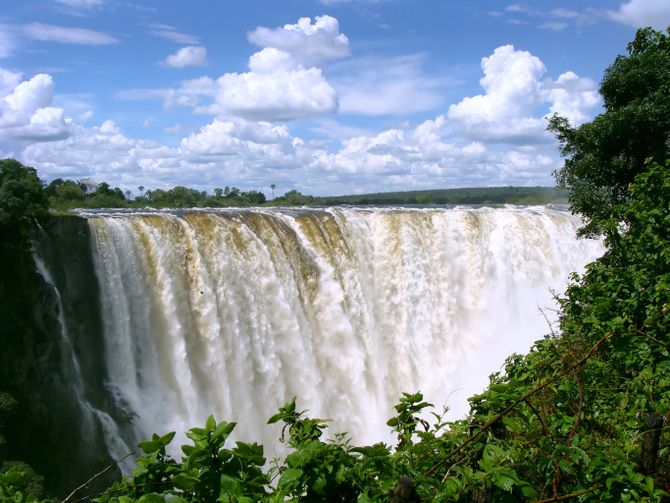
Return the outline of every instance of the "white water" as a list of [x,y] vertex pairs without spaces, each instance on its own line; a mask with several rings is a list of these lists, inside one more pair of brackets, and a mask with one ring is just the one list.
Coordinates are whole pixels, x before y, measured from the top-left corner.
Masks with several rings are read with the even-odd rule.
[[402,392],[420,391],[437,406],[448,405],[454,418],[467,413],[466,398],[484,387],[491,372],[498,370],[507,354],[524,351],[550,330],[538,307],[553,306],[551,289],[561,292],[571,271],[577,271],[602,252],[600,243],[573,237],[580,221],[566,212],[543,207],[436,209],[332,209],[312,211],[244,210],[233,211],[88,214],[93,240],[95,267],[100,283],[109,379],[118,396],[138,415],[135,424],[137,437],[200,426],[211,412],[220,420],[238,420],[237,438],[276,444],[277,432],[264,424],[280,405],[297,395],[299,408],[309,409],[312,416],[333,419],[332,430],[350,432],[356,442],[391,441],[385,422]]
[[37,270],[47,284],[51,286],[56,297],[57,309],[57,318],[60,326],[61,348],[66,358],[64,362],[73,376],[70,382],[80,408],[82,421],[80,434],[85,438],[94,438],[95,418],[96,418],[104,437],[110,458],[116,460],[119,468],[123,474],[129,474],[134,466],[134,462],[128,459],[128,454],[134,451],[124,441],[118,427],[112,418],[105,412],[96,408],[85,398],[83,393],[84,383],[82,378],[80,364],[71,343],[67,323],[65,318],[61,295],[48,269],[41,256],[33,249],[33,258]]

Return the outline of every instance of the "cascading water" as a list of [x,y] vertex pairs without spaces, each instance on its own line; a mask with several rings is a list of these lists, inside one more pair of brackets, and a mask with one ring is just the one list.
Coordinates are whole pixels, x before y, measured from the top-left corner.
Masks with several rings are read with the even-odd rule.
[[237,210],[88,213],[96,272],[99,280],[108,380],[119,402],[135,414],[134,431],[137,438],[200,425],[211,412],[219,419],[238,420],[237,438],[272,444],[278,435],[264,424],[278,407],[293,397],[314,416],[333,420],[332,430],[349,432],[357,442],[390,441],[385,423],[401,393],[421,390],[430,402],[451,407],[452,417],[467,413],[465,399],[485,386],[487,374],[498,369],[507,354],[524,350],[549,330],[539,307],[553,305],[551,289],[562,290],[571,271],[579,270],[603,251],[599,242],[574,238],[580,221],[563,210],[542,207],[407,209]]
[[84,396],[84,384],[78,358],[71,342],[60,293],[45,263],[37,251],[33,249],[33,258],[37,271],[52,289],[56,299],[57,315],[60,332],[60,342],[65,359],[63,372],[70,374],[68,380],[71,385],[80,409],[79,416],[83,419],[80,423],[80,436],[90,439],[94,437],[96,427],[100,427],[111,458],[116,461],[121,472],[125,474],[130,473],[135,463],[127,458],[133,451],[124,441],[122,433],[114,420],[108,413],[93,406]]

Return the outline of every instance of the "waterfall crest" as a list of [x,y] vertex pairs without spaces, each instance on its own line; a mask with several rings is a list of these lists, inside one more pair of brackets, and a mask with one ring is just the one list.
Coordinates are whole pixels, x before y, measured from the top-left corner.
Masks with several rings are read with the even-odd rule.
[[142,438],[153,432],[183,431],[202,422],[211,412],[219,419],[238,420],[237,437],[271,444],[278,436],[265,423],[281,404],[297,395],[299,405],[316,417],[332,419],[334,431],[348,431],[356,442],[390,441],[384,425],[402,391],[421,390],[430,402],[450,406],[454,418],[467,412],[465,398],[484,387],[488,374],[498,369],[507,354],[527,350],[533,341],[549,331],[544,317],[553,318],[552,310],[541,314],[538,307],[553,306],[551,289],[561,292],[571,271],[578,271],[603,251],[599,242],[574,238],[580,220],[565,211],[547,207],[506,207],[496,208],[404,209],[234,210],[86,213],[91,232],[95,269],[99,280],[108,381],[119,404],[135,415],[135,437]]

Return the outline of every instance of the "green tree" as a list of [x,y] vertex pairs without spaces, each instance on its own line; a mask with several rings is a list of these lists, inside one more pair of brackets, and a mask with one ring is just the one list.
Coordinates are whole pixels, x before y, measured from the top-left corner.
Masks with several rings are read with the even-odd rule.
[[[54,191],[54,203],[58,205],[61,204],[69,204],[84,201],[86,198],[86,190],[82,185],[71,180],[65,180],[59,179],[61,183],[57,185]],[[46,188],[50,189],[55,181]]]
[[628,187],[638,173],[644,171],[646,158],[652,158],[658,162],[664,162],[670,155],[670,36],[647,28],[638,30],[635,38],[628,46],[628,54],[619,56],[605,72],[600,88],[605,111],[590,122],[574,128],[566,118],[556,115],[550,119],[549,128],[558,138],[565,161],[564,166],[554,173],[559,185],[570,190],[570,201],[573,211],[582,214],[586,225],[581,231],[586,234],[598,234],[601,230],[601,223],[609,217],[614,206],[627,200],[629,196]]
[[31,228],[35,219],[46,214],[47,210],[47,201],[43,191],[43,186],[34,168],[26,167],[17,161],[12,159],[0,160],[0,227],[3,233],[3,238],[9,238],[12,233],[17,232],[22,234]]

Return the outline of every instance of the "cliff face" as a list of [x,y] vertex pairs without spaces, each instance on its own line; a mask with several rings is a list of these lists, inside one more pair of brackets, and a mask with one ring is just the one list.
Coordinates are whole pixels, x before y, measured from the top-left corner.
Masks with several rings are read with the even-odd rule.
[[[5,428],[6,446],[4,458],[25,461],[46,478],[47,488],[57,494],[65,494],[111,462],[105,446],[102,427],[89,405],[105,410],[109,405],[108,394],[103,387],[105,368],[100,356],[101,333],[96,279],[90,255],[89,234],[85,219],[67,216],[51,218],[43,224],[32,254],[6,239],[0,247],[0,389],[12,395],[18,403]],[[107,480],[98,480],[100,485],[119,475],[112,470]]]

